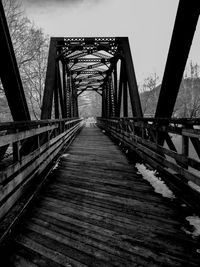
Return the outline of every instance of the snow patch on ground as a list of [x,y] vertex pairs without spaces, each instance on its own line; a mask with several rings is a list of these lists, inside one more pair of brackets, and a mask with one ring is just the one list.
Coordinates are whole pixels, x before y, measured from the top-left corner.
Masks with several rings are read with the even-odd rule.
[[189,223],[191,225],[194,227],[194,231],[192,232],[191,232],[187,230],[185,232],[192,235],[194,237],[200,236],[200,218],[197,216],[190,216],[186,217],[186,219]]
[[185,208],[188,206],[184,203],[180,205],[184,208]]
[[53,170],[57,169],[59,165],[60,161],[60,159],[64,159],[68,157],[70,154],[66,154],[68,153],[64,154],[63,154],[56,163],[54,167],[53,166]]
[[67,158],[70,154],[66,154],[68,153],[64,154],[59,158],[63,159]]
[[59,161],[58,160],[53,168],[53,170],[57,169],[59,165]]
[[139,173],[142,174],[143,178],[148,181],[150,182],[150,183],[154,188],[155,192],[156,192],[163,195],[162,196],[167,198],[174,199],[175,197],[171,190],[167,187],[167,186],[160,178],[156,176],[156,171],[151,170],[147,169],[145,165],[137,163],[136,165],[135,165],[138,170]]
[[197,185],[191,181],[189,181],[188,184],[190,187],[198,192],[200,192],[200,186]]

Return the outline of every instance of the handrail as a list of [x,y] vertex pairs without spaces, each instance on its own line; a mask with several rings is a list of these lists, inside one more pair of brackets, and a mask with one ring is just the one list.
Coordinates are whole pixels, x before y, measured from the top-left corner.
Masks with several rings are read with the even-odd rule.
[[[0,124],[0,147],[8,145],[11,152],[8,158],[4,159],[0,162],[0,219],[10,210],[23,193],[30,187],[32,183],[40,183],[39,176],[54,159],[65,145],[71,141],[81,128],[83,124],[81,119],[73,118],[74,119],[55,120],[27,122],[7,123]],[[1,132],[5,125],[10,125],[9,131]]]
[[[138,118],[113,118],[109,119],[105,118],[98,118],[97,122],[100,127],[106,130],[109,134],[127,147],[134,151],[149,164],[158,169],[167,171],[182,178],[182,181],[186,181],[195,185],[200,186],[200,178],[199,174],[200,168],[200,161],[198,155],[191,156],[190,152],[192,148],[192,141],[190,144],[190,140],[199,142],[200,136],[200,128],[199,130],[200,119],[170,119]],[[167,140],[169,147],[160,145],[159,142],[159,137],[162,136],[168,136],[170,140]],[[179,138],[179,148],[173,141],[174,137]]]
[[8,122],[1,122],[0,125],[0,131],[6,130],[10,130],[23,129],[27,127],[28,128],[37,127],[39,125],[46,125],[51,124],[49,125],[56,123],[65,122],[65,123],[69,122],[73,120],[80,119],[78,118],[70,118],[66,119],[62,119],[44,120],[38,120],[26,121]]
[[[162,123],[166,124],[168,123],[181,124],[196,125],[200,125],[200,118],[161,118],[143,117],[120,117],[122,118],[116,117],[111,117],[113,118],[109,118],[109,120],[122,121],[136,121],[147,122]],[[107,118],[96,117],[98,118],[96,119],[107,120]]]

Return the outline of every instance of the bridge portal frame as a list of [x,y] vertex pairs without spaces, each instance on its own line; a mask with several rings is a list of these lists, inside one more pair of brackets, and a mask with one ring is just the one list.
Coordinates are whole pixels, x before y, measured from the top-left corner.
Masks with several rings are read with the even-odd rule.
[[[55,118],[66,118],[78,116],[78,98],[84,91],[92,91],[96,92],[102,96],[102,116],[109,118],[112,117],[120,116],[122,103],[123,105],[123,116],[127,117],[130,115],[139,117],[143,116],[136,78],[128,37],[52,37],[50,43],[47,70],[42,109],[41,119],[50,119],[52,115],[53,100],[54,106]],[[128,106],[130,101],[132,114],[130,114]],[[118,76],[119,65],[121,70]],[[123,104],[122,102],[123,95]]]

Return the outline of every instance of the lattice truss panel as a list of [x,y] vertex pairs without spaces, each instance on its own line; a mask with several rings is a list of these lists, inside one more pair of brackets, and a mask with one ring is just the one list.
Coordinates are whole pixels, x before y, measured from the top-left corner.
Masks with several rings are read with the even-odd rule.
[[115,38],[63,38],[63,41],[60,41],[61,47],[59,47],[59,56],[66,65],[66,71],[68,75],[72,77],[74,85],[75,85],[78,95],[87,90],[93,90],[101,93],[104,84],[110,71],[112,72],[113,65],[119,57],[118,45],[115,40]]
[[[51,37],[50,42],[48,60],[43,99],[41,111],[41,119],[62,118],[67,118],[78,117],[78,96],[86,91],[94,91],[102,96],[102,117],[118,117],[122,115],[121,108],[123,106],[123,116],[128,117],[128,111],[132,110],[130,116],[142,117],[142,111],[131,53],[129,42],[127,37],[84,37],[78,38],[70,37]],[[130,110],[128,107],[130,104]]]
[[61,38],[51,38],[44,96],[42,111],[42,119],[51,118],[51,113],[53,100],[54,98],[55,114],[55,118],[64,117],[74,117],[78,116],[78,103],[77,99],[84,91],[94,91],[102,96],[102,116],[107,117],[112,117],[119,116],[122,99],[123,96],[124,116],[128,116],[128,96],[131,100],[132,112],[134,115],[141,116],[141,109],[138,91],[130,49],[129,43],[127,37],[113,37],[73,38],[63,37]]

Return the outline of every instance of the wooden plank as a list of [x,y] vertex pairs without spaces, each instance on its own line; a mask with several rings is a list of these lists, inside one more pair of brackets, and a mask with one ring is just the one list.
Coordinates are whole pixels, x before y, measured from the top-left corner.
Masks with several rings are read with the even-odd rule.
[[[54,267],[60,267],[60,264],[58,264],[54,261],[52,261],[42,255],[37,253],[30,249],[26,248],[26,249],[22,246],[21,245],[16,243],[15,246],[15,253],[12,257],[11,262],[15,262],[15,265],[21,267],[36,267],[34,266],[43,267],[47,267],[45,266]],[[19,265],[18,263],[19,260]]]
[[[54,146],[49,149],[48,154],[45,154],[42,159],[42,157],[37,160],[37,161],[33,162],[29,168],[24,170],[23,173],[21,173],[15,177],[15,179],[10,182],[6,187],[3,187],[3,190],[5,190],[4,194],[1,195],[1,199],[0,206],[1,204],[0,214],[0,218],[2,218],[14,204],[17,201],[24,191],[23,187],[26,187],[26,185],[30,184],[31,180],[36,176],[34,175],[39,175],[55,157],[63,147],[65,145],[66,139],[70,137],[66,134],[65,138],[58,143],[57,142]],[[80,127],[76,126],[76,128],[69,134],[71,134]]]
[[68,118],[66,119],[53,119],[29,121],[25,121],[7,122],[1,122],[0,125],[0,131],[14,130],[18,129],[19,131],[20,129],[24,130],[24,128],[28,129],[40,126],[45,126],[55,124],[60,122],[66,124],[64,125],[68,125],[75,122],[80,122],[83,120],[81,119]]
[[199,139],[200,137],[200,130],[198,129],[183,129],[182,131],[182,135],[185,136]]
[[[82,226],[80,228],[80,223],[74,224],[65,223],[59,220],[51,218],[51,221],[53,221],[53,224],[49,224],[49,217],[44,215],[42,220],[36,219],[32,219],[39,224],[41,224],[49,229],[56,229],[56,231],[62,233],[62,234],[67,232],[70,235],[74,236],[77,240],[81,239],[81,243],[84,239],[86,243],[89,241],[93,245],[99,247],[104,250],[112,254],[117,254],[118,256],[122,255],[128,259],[132,259],[133,263],[137,258],[137,262],[139,261],[144,264],[150,257],[154,257],[155,261],[159,261],[156,254],[147,250],[145,254],[146,261],[142,260],[144,253],[145,248],[142,252],[136,250],[129,245],[124,242],[122,243],[119,239],[112,237],[106,233],[104,236],[104,229],[102,228],[98,231],[94,229],[92,224],[90,228]],[[74,223],[77,221],[72,219]],[[162,259],[162,254],[161,257]]]
[[[126,256],[126,253],[131,253],[131,255],[135,257],[133,262],[138,262],[138,260],[141,264],[143,260],[143,266],[150,264],[151,261],[156,262],[163,262],[163,260],[170,262],[170,258],[169,254],[165,254],[165,252],[159,249],[161,244],[155,240],[148,239],[148,234],[147,236],[146,243],[144,243],[139,239],[137,234],[132,235],[118,232],[117,235],[114,229],[102,228],[102,226],[98,226],[90,222],[83,221],[75,218],[64,215],[49,213],[49,218],[46,212],[42,212],[42,216],[40,212],[41,219],[45,221],[45,217],[47,221],[57,225],[62,229],[64,226],[64,229],[73,226],[77,232],[81,226],[81,233],[88,236],[89,232],[95,233],[94,234],[95,239],[99,239],[104,242],[111,245],[112,244],[117,248],[122,249],[122,255]],[[151,242],[151,247],[147,246],[148,242]],[[166,250],[168,250],[167,247],[168,244],[162,243],[166,246]],[[159,250],[159,258],[157,253]]]
[[38,267],[40,266],[33,263],[31,263],[27,258],[26,260],[23,256],[15,254],[14,256],[13,254],[13,259],[11,260],[15,262],[15,267],[24,267],[22,266],[26,267],[24,266],[29,267]]
[[[72,263],[72,266],[82,267],[86,267],[87,265],[82,264],[79,262],[68,256],[64,256],[66,255],[64,254],[54,250],[53,248],[49,248],[44,246],[38,242],[31,239],[25,236],[21,235],[15,239],[16,243],[24,247],[25,248],[29,249],[41,255],[51,261],[57,263],[61,266],[65,266],[70,267]],[[47,264],[47,259],[46,262]]]
[[[120,223],[125,225],[126,228],[129,227],[131,228],[132,226],[136,227],[140,225],[141,223],[145,225],[147,222],[146,229],[151,228],[151,224],[154,223],[155,225],[155,229],[156,231],[163,230],[163,225],[160,225],[160,222],[158,222],[155,219],[151,221],[149,217],[148,222],[144,219],[138,216],[129,216],[125,212],[121,211],[120,213],[115,212],[114,213],[112,209],[110,210],[100,210],[95,207],[92,206],[92,204],[86,206],[84,202],[81,208],[78,204],[79,203],[74,203],[70,201],[67,202],[62,200],[63,201],[59,200],[58,199],[54,200],[51,198],[46,198],[46,199],[45,203],[44,200],[42,203],[46,209],[53,210],[57,208],[63,213],[61,214],[71,214],[75,211],[81,215],[84,209],[84,214],[88,215],[88,219],[91,214],[96,216],[105,217],[105,222],[107,218],[111,220],[109,221],[116,221]],[[177,223],[171,220],[166,220],[162,223],[166,225],[165,226],[166,232],[170,233],[171,231],[171,224],[175,225],[179,225]],[[137,225],[133,226],[135,225],[133,224],[139,224]],[[134,223],[133,221],[134,218]],[[170,226],[169,224],[170,221]]]
[[20,169],[22,169],[30,162],[37,159],[40,155],[41,161],[43,160],[42,157],[45,159],[48,156],[46,155],[43,156],[41,155],[45,152],[47,155],[46,151],[49,147],[49,149],[48,153],[50,154],[53,148],[54,150],[58,145],[63,144],[65,144],[70,137],[71,139],[72,134],[77,131],[80,127],[80,125],[76,125],[69,130],[59,135],[43,145],[38,149],[27,156],[23,158],[21,162],[13,164],[5,168],[7,169],[0,171],[0,184],[5,184],[7,179],[16,172],[20,171]]
[[[150,213],[146,213],[141,210],[136,211],[135,209],[133,210],[127,208],[126,210],[124,209],[119,209],[115,206],[111,207],[110,203],[108,203],[104,205],[101,203],[96,201],[95,199],[91,200],[89,198],[85,198],[82,204],[84,210],[86,208],[91,209],[93,213],[100,213],[98,212],[108,213],[114,216],[114,217],[118,216],[123,218],[127,218],[131,220],[135,220],[137,221],[139,220],[141,224],[143,222],[142,221],[148,218],[148,222],[150,222],[150,224],[154,224],[159,227],[165,225],[166,228],[171,227],[171,225],[176,226],[178,225],[178,222],[177,222],[173,219],[171,217],[167,219],[168,220],[162,218],[164,217],[159,217]],[[78,206],[80,202],[79,198],[74,197],[73,199],[71,195],[64,197],[66,198],[59,197],[59,196],[55,198],[49,197],[46,194],[44,200],[49,200],[50,203],[53,200],[59,202],[57,203],[63,202],[63,205],[65,202],[65,206],[71,205],[74,206],[74,205]]]
[[147,154],[147,155],[152,157],[162,165],[175,171],[184,177],[188,180],[193,182],[200,186],[200,181],[199,177],[191,172],[188,171],[174,163],[164,158],[157,153],[150,149],[142,145],[141,145],[137,142],[130,142],[132,141],[128,138],[124,136],[123,137],[119,134],[113,131],[112,130],[112,135],[114,136],[123,142],[127,144],[126,145],[131,147],[135,146],[136,149],[140,149],[143,153]]
[[5,136],[0,136],[0,146],[7,145],[11,143],[12,143],[26,139],[45,132],[58,128],[57,124],[52,126],[44,126],[40,128],[37,128],[21,132],[11,134],[3,135]]
[[[163,258],[167,256],[161,253],[160,257],[157,257],[156,253],[141,245],[139,250],[136,249],[127,242],[123,242],[112,232],[107,229],[102,228],[91,224],[84,223],[80,225],[80,221],[73,218],[67,217],[63,221],[56,218],[46,216],[40,214],[41,219],[35,219],[33,220],[47,226],[46,227],[51,228],[52,224],[58,226],[60,231],[68,231],[78,233],[80,237],[78,238],[82,238],[82,236],[89,237],[97,241],[101,242],[102,245],[105,245],[104,249],[108,249],[106,248],[110,245],[112,250],[114,246],[117,253],[121,253],[125,257],[130,258],[134,257],[133,262],[139,260],[142,264],[142,259],[143,257],[143,264],[145,263],[147,264],[153,257],[156,262],[162,262]],[[48,222],[51,221],[51,224]]]
[[[62,139],[57,142],[51,147],[47,150],[45,154],[41,155],[35,159],[33,163],[31,164],[17,175],[14,178],[1,188],[3,194],[1,194],[0,199],[0,204],[2,200],[2,199],[6,197],[11,191],[24,181],[25,181],[30,174],[34,171],[34,172],[35,173],[30,176],[33,177],[37,171],[38,175],[40,172],[38,169],[39,167],[42,171],[43,169],[42,165],[43,165],[46,167],[47,163],[49,163],[48,157],[51,155],[54,150],[56,150],[56,154],[58,150],[57,148],[61,149],[60,146],[61,148],[64,144]],[[54,156],[56,155],[54,151]],[[44,160],[45,160],[45,164],[44,164]]]
[[[119,252],[115,249],[114,249],[110,246],[106,246],[101,244],[101,243],[83,236],[82,237],[78,236],[72,232],[72,233],[60,231],[60,229],[53,226],[49,228],[33,223],[28,223],[30,224],[25,225],[25,229],[27,229],[37,233],[46,237],[52,238],[54,240],[64,245],[66,245],[85,253],[95,257],[96,259],[100,260],[103,265],[104,260],[106,262],[111,262],[115,266],[130,266],[131,262],[129,262],[129,260],[124,261],[120,256],[120,252]],[[98,254],[97,251],[96,253],[94,248],[98,248]],[[115,257],[112,257],[114,253]],[[131,258],[130,256],[129,254],[129,258]],[[131,261],[134,259],[130,259]]]
[[38,264],[34,259],[45,261],[63,266],[65,261],[74,266],[169,266],[173,267],[188,266],[199,266],[200,256],[196,251],[199,245],[197,240],[193,239],[190,235],[186,235],[181,229],[185,224],[186,211],[170,200],[164,199],[153,191],[152,187],[138,173],[134,165],[128,163],[124,155],[117,146],[112,143],[98,128],[85,128],[67,152],[61,157],[57,168],[51,173],[49,182],[42,191],[40,196],[24,222],[13,240],[13,244],[17,246],[13,253],[25,259],[30,254],[30,262]]
[[[155,150],[159,153],[163,153],[173,158],[177,161],[183,164],[187,164],[187,165],[192,167],[198,170],[200,170],[200,162],[196,160],[186,156],[165,148],[150,141],[151,140],[146,140],[136,135],[130,133],[130,134],[125,132],[124,135],[125,136],[131,140],[133,140],[138,143],[140,143],[150,148]],[[114,130],[116,129],[112,128],[113,131],[116,131]]]

